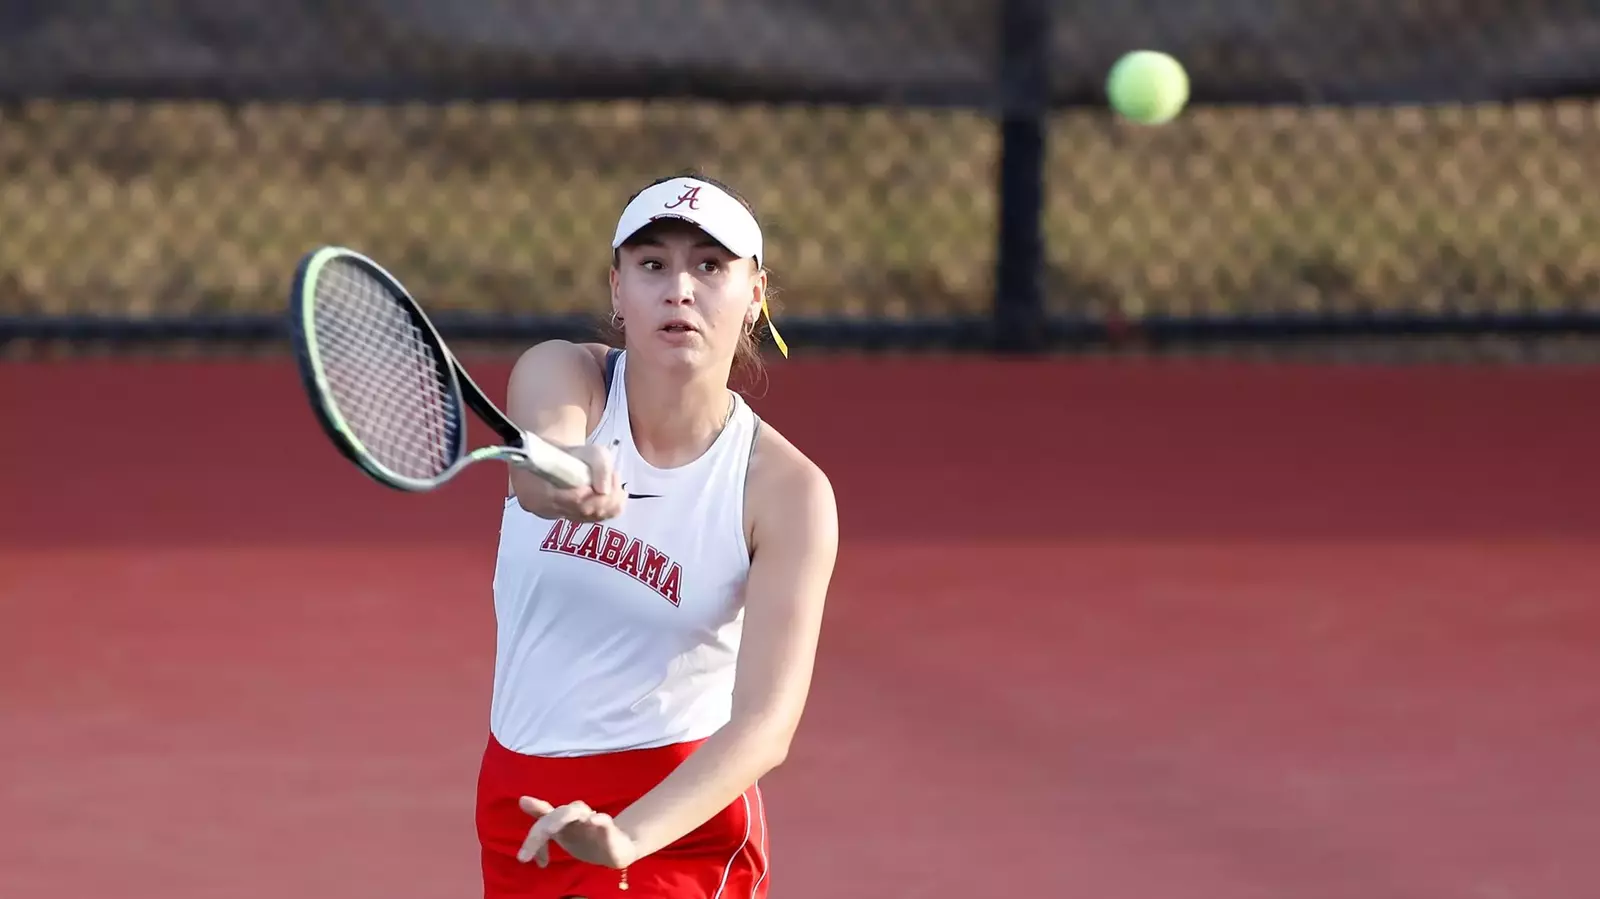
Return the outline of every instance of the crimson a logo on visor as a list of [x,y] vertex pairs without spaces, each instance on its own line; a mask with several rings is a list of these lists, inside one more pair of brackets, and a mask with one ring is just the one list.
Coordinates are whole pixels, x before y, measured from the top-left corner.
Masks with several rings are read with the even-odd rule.
[[699,210],[699,193],[701,189],[698,185],[688,189],[673,202],[666,203],[663,208],[668,209],[673,209],[681,205],[687,204],[690,210]]

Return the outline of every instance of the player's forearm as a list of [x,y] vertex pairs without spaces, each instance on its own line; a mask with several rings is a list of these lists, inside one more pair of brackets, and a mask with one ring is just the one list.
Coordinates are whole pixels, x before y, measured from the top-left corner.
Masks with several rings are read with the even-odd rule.
[[[522,429],[558,447],[570,448],[584,445],[589,426],[587,412],[593,386],[588,381],[586,367],[593,364],[588,351],[567,341],[550,340],[530,348],[517,360],[508,383],[506,407],[507,415]],[[561,490],[534,473],[514,467],[510,471],[511,488],[520,505],[526,510],[545,518],[562,517],[555,498]]]
[[757,780],[781,764],[788,751],[790,733],[771,726],[730,724],[707,740],[660,783],[616,817],[617,825],[631,838],[640,857],[651,855],[694,830],[740,797]]

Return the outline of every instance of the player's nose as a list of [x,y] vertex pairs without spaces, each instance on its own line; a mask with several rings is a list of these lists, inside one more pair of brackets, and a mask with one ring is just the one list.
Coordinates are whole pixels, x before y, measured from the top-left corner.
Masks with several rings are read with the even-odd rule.
[[694,298],[695,281],[691,272],[685,271],[670,279],[664,298],[667,302],[673,305],[680,305],[693,302]]

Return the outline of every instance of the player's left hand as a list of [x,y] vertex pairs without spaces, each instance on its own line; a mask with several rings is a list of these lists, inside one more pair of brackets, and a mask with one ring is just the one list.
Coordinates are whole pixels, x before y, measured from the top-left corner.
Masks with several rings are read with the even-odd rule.
[[535,861],[542,868],[548,864],[548,844],[553,841],[573,857],[583,862],[619,869],[624,868],[636,860],[636,851],[632,839],[606,814],[596,812],[580,801],[557,807],[534,797],[522,796],[519,803],[521,810],[536,818],[516,856],[519,862]]

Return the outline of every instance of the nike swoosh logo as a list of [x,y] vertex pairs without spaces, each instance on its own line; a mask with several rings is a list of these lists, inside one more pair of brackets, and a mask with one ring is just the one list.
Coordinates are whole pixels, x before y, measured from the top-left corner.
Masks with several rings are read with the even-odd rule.
[[[628,492],[627,497],[631,499],[661,498],[661,495],[651,494],[639,494]],[[625,491],[627,486],[625,483],[621,485]]]

